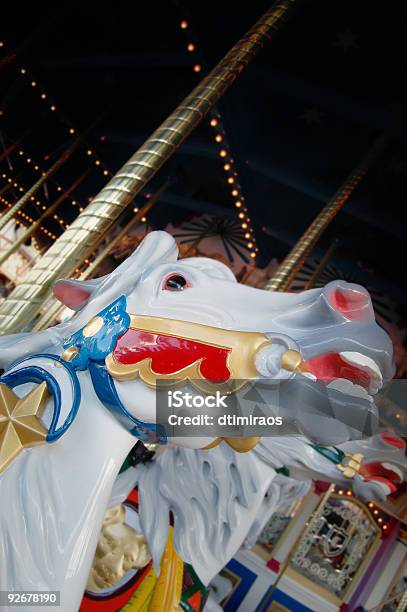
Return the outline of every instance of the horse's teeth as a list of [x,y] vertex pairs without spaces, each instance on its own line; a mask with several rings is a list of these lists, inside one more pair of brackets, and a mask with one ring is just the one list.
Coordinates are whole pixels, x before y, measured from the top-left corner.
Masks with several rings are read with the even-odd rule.
[[366,369],[374,373],[381,381],[382,377],[381,371],[378,366],[373,359],[364,355],[360,353],[356,352],[345,351],[340,353],[340,356],[346,361],[351,364],[355,364],[362,369]]
[[313,374],[310,372],[302,372],[302,375],[312,380],[313,381],[317,381],[317,377]]
[[383,467],[388,470],[390,470],[396,473],[399,477],[402,482],[404,479],[403,473],[402,472],[398,467],[393,464],[387,463],[382,463]]
[[381,372],[374,360],[360,353],[346,351],[340,353],[341,358],[350,364],[354,364],[361,369],[369,373],[370,377],[369,386],[369,393],[372,395],[376,394],[383,384],[383,380]]
[[328,388],[333,389],[342,393],[361,398],[366,399],[372,402],[374,400],[365,389],[359,385],[353,383],[347,379],[337,378],[330,382],[327,386]]

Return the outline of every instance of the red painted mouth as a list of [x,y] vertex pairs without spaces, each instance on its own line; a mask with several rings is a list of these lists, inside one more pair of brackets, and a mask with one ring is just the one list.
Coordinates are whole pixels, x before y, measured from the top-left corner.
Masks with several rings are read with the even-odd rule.
[[396,492],[399,485],[401,484],[402,480],[399,473],[394,470],[392,464],[377,461],[363,464],[360,470],[360,473],[363,477],[365,481],[374,481],[383,483],[389,488],[391,493]]
[[228,381],[231,375],[227,365],[227,359],[231,349],[211,346],[207,344],[179,337],[148,332],[129,328],[118,340],[113,353],[114,358],[117,363],[125,365],[137,364],[146,359],[151,359],[151,368],[157,375],[167,375],[174,374],[198,362],[200,363],[199,368],[201,376],[212,383],[219,383]]
[[369,390],[369,386],[371,379],[370,373],[359,367],[344,360],[338,352],[314,357],[305,362],[309,372],[315,376],[319,382],[326,385],[336,379],[340,378],[350,380],[353,384],[358,384]]

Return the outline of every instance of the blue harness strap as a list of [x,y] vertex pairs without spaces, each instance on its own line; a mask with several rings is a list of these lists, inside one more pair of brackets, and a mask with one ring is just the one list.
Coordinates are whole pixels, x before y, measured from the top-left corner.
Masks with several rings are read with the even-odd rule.
[[151,443],[160,443],[164,444],[168,441],[164,428],[158,425],[143,422],[134,417],[126,410],[119,397],[112,378],[105,367],[104,363],[90,360],[88,366],[94,390],[102,404],[109,410],[130,433],[144,442]]
[[51,354],[35,354],[13,364],[10,369],[36,358],[43,358],[50,359],[61,364],[69,375],[72,384],[73,396],[73,403],[68,415],[61,427],[57,428],[61,412],[61,391],[58,382],[53,375],[43,368],[36,365],[28,365],[17,370],[5,374],[0,380],[12,388],[30,382],[39,384],[45,381],[54,401],[54,413],[47,437],[47,442],[53,442],[61,437],[71,425],[77,414],[81,400],[81,391],[77,370],[89,370],[94,390],[101,403],[111,412],[127,431],[144,442],[167,444],[167,436],[164,428],[154,423],[145,423],[132,416],[126,409],[120,400],[112,378],[107,371],[104,360],[113,349],[119,336],[126,332],[130,324],[130,317],[126,310],[126,297],[122,295],[107,307],[98,313],[96,318],[101,324],[94,333],[86,334],[86,326],[81,328],[63,341],[63,347],[68,348],[74,347],[77,351],[70,362],[59,356]]
[[67,430],[70,426],[75,418],[78,411],[81,399],[81,390],[77,375],[73,367],[58,356],[51,354],[37,354],[26,358],[12,365],[14,367],[35,358],[46,358],[60,363],[65,369],[69,375],[72,384],[73,396],[73,403],[66,419],[61,427],[57,428],[57,424],[61,413],[61,391],[58,382],[53,375],[41,366],[33,365],[28,365],[17,370],[7,373],[0,377],[0,382],[5,384],[12,389],[18,386],[28,383],[33,383],[40,384],[45,382],[54,402],[54,408],[53,417],[46,438],[47,442],[54,442],[60,438]]

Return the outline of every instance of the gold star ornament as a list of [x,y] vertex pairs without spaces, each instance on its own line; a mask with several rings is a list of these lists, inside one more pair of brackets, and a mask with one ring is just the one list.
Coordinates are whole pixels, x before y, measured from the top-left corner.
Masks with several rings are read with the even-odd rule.
[[39,385],[24,397],[20,398],[5,384],[0,383],[0,474],[5,470],[19,453],[25,448],[32,447],[46,442],[47,431],[40,421],[40,417],[50,396],[45,382]]

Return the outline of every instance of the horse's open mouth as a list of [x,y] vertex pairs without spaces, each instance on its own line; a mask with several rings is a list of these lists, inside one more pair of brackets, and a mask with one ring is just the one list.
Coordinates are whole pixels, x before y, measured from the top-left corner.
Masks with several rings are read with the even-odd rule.
[[341,352],[327,354],[314,357],[304,362],[304,375],[330,388],[345,394],[366,399],[373,402],[373,397],[381,388],[383,384],[383,379],[380,368],[373,359],[357,352]]

